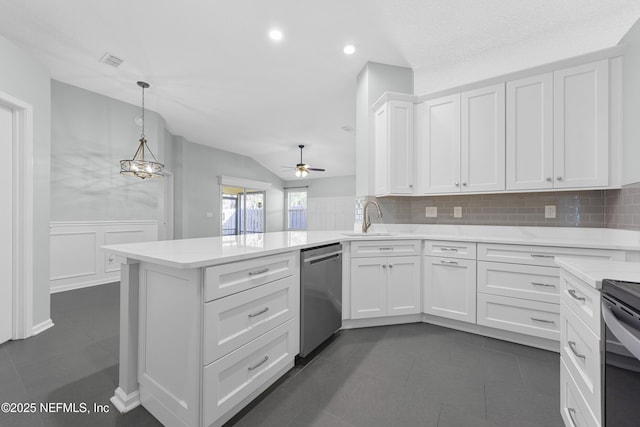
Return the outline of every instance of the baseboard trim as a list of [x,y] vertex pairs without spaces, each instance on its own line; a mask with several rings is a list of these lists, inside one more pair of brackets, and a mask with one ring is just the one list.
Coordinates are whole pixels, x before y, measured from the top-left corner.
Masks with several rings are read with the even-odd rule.
[[399,324],[414,323],[422,321],[420,314],[411,314],[413,315],[408,315],[384,317],[361,319],[344,319],[342,322],[342,329],[351,329],[358,328],[382,326]]
[[37,335],[46,330],[54,326],[54,324],[51,319],[48,319],[32,327],[32,336]]
[[127,395],[119,386],[115,391],[114,395],[110,399],[111,402],[122,415],[132,410],[137,407],[141,404],[139,391],[137,390]]
[[105,278],[100,280],[96,280],[66,285],[58,286],[50,289],[51,294],[69,291],[84,288],[102,285],[120,281],[120,275],[114,275],[113,278]]

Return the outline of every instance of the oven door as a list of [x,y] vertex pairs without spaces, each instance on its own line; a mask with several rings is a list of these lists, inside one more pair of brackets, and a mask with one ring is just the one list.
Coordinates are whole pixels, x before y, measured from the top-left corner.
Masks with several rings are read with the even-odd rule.
[[602,300],[602,313],[604,324],[605,337],[603,345],[604,364],[603,371],[604,378],[603,385],[604,391],[603,395],[604,413],[603,418],[604,426],[614,427],[638,427],[640,420],[640,315],[631,308],[614,298],[603,295]]

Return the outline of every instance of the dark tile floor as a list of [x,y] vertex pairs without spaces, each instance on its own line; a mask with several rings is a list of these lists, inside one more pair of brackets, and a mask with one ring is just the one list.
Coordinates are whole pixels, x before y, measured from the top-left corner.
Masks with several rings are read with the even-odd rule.
[[[559,354],[425,324],[410,324],[394,326],[343,331],[308,363],[298,365],[228,424],[240,427],[267,426],[361,427],[392,426],[484,427],[493,426],[562,426],[559,410]],[[106,405],[117,386],[118,330],[118,284],[100,286],[52,295],[52,316],[56,327],[26,341],[13,341],[0,345],[0,402],[31,403],[52,402],[97,404]],[[45,414],[0,414],[0,426],[142,426],[160,425],[143,407],[123,416],[111,405],[109,414]]]

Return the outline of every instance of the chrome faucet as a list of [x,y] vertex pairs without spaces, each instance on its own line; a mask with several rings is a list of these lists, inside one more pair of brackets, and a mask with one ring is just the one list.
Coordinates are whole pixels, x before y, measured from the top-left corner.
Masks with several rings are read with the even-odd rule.
[[372,204],[376,206],[377,212],[378,219],[383,217],[380,207],[376,201],[371,200],[367,202],[366,203],[363,210],[363,214],[362,233],[367,233],[367,232],[371,225],[371,220],[367,212],[368,207]]

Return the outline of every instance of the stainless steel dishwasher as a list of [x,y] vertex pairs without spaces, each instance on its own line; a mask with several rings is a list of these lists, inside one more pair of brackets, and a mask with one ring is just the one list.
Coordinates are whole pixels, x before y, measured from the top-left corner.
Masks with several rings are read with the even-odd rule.
[[334,333],[341,328],[342,308],[342,247],[339,243],[301,250],[301,323],[300,356],[305,357],[326,340]]

